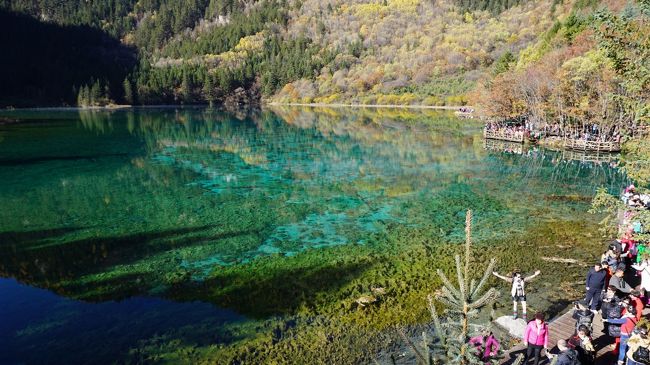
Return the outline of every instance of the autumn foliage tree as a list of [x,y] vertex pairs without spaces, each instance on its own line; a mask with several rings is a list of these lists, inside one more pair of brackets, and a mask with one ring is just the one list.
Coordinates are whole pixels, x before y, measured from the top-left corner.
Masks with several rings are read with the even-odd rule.
[[493,80],[485,82],[477,91],[474,99],[487,116],[497,119],[524,117],[534,124],[557,123],[568,130],[579,131],[589,130],[595,125],[602,134],[613,136],[617,133],[634,133],[639,125],[650,118],[650,37],[646,37],[650,30],[648,12],[649,0],[641,0],[635,4],[628,4],[619,16],[606,8],[591,14],[587,12],[573,13],[565,19],[556,23],[533,45],[521,52],[515,67],[508,67],[504,72],[502,63],[497,64],[496,76]]

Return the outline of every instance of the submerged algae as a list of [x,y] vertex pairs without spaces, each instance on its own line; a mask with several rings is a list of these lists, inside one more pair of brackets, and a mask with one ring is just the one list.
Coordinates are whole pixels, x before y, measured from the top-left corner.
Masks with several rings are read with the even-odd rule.
[[[261,259],[262,263],[230,268],[228,273],[214,273],[213,285],[218,287],[223,278],[235,275],[244,287],[213,290],[204,300],[219,302],[239,296],[228,296],[238,291],[243,295],[243,305],[253,310],[273,309],[277,315],[288,308],[295,315],[266,318],[266,330],[258,332],[259,336],[245,338],[235,346],[195,348],[201,355],[197,357],[207,362],[218,359],[225,362],[280,363],[284,362],[357,363],[370,360],[379,349],[390,347],[397,339],[392,336],[391,327],[428,322],[430,317],[426,305],[426,296],[441,286],[434,271],[439,268],[450,274],[455,270],[452,257],[463,249],[459,246],[446,244],[431,231],[424,228],[397,228],[375,243],[385,249],[381,253],[363,246],[354,258],[350,258],[350,245],[322,250],[319,254],[308,251],[291,258],[279,261],[270,257]],[[557,304],[565,305],[578,298],[566,294],[564,286],[582,279],[589,265],[573,265],[543,261],[541,257],[549,255],[576,257],[584,262],[598,253],[601,246],[598,238],[591,235],[593,225],[589,220],[577,219],[571,222],[549,222],[541,224],[524,235],[510,237],[513,241],[489,241],[478,244],[474,260],[476,272],[482,270],[481,262],[486,262],[492,257],[497,258],[499,267],[506,271],[517,268],[525,272],[542,271],[542,276],[529,285],[529,310],[558,310]],[[378,302],[363,309],[353,305],[354,299],[378,286],[385,288],[386,293]],[[495,309],[503,315],[511,310],[509,297],[504,295]],[[310,272],[308,281],[302,281],[291,274],[303,271]],[[333,275],[327,267],[342,267],[346,275]],[[295,321],[296,326],[277,332],[286,320]],[[163,357],[183,358],[173,349],[168,349]],[[362,264],[363,268],[350,276],[347,268]],[[264,279],[269,272],[275,273],[272,286]],[[503,284],[491,278],[491,284],[498,287]],[[340,262],[344,257],[356,264]],[[296,287],[303,294],[296,299]],[[162,355],[153,350],[150,355],[156,357]],[[531,247],[535,247],[535,255],[530,254]],[[254,285],[259,280],[263,281],[260,286]],[[269,297],[277,289],[277,296]]]

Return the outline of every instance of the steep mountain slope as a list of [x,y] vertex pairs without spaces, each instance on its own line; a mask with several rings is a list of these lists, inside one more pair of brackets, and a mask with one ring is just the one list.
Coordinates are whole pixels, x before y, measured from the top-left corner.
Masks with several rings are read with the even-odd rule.
[[285,101],[297,100],[323,102],[350,100],[363,103],[398,104],[424,103],[429,104],[461,104],[466,101],[465,94],[474,87],[477,80],[483,78],[493,63],[505,54],[516,53],[536,39],[537,35],[552,24],[554,17],[562,14],[564,9],[547,1],[529,2],[498,14],[485,11],[460,12],[457,4],[447,1],[398,0],[379,2],[357,1],[333,1],[323,4],[319,1],[307,0],[289,21],[288,34],[305,34],[323,48],[327,47],[343,50],[312,79],[301,79],[284,87],[274,99]]
[[[84,91],[79,100],[87,104],[96,104],[110,100],[132,103],[202,103],[225,100],[239,88],[249,90],[245,97],[255,99],[262,94],[271,100],[331,102],[343,100],[366,103],[439,104],[443,103],[460,104],[466,102],[466,95],[501,57],[510,57],[536,40],[537,35],[552,24],[554,18],[566,14],[570,7],[549,0],[522,3],[507,1],[437,1],[411,0],[357,1],[321,1],[149,0],[113,0],[109,2],[91,2],[76,0],[5,1],[0,2],[0,8],[30,15],[48,24],[89,26],[137,50],[139,61],[118,87],[100,71],[78,85],[62,85],[68,91],[74,86]],[[104,98],[89,98],[89,91],[97,79],[110,86]],[[25,48],[34,44],[29,35],[18,32],[18,38]]]
[[27,16],[0,10],[0,45],[3,50],[0,60],[0,105],[28,106],[39,105],[69,105],[76,101],[78,87],[98,79],[118,97],[122,94],[121,82],[132,70],[136,63],[136,53],[134,48],[125,45],[96,29],[86,26],[62,26],[50,23],[44,23]]

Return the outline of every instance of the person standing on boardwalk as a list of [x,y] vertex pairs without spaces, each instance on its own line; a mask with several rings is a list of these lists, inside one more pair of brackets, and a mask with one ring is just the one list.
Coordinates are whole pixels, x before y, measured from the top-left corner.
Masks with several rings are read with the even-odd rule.
[[637,331],[631,336],[627,343],[628,350],[626,355],[627,359],[627,365],[643,365],[647,364],[648,358],[650,355],[650,340],[648,337],[648,329],[645,327],[639,327]]
[[576,334],[581,326],[585,326],[590,332],[593,327],[592,325],[594,316],[595,316],[594,312],[590,310],[587,302],[585,300],[575,303],[574,312],[573,310],[572,318],[576,320]]
[[524,333],[523,343],[527,348],[526,355],[524,359],[524,364],[528,364],[529,358],[534,357],[534,365],[538,365],[539,363],[541,350],[544,349],[548,353],[548,332],[549,332],[547,323],[544,321],[545,317],[543,313],[539,312],[535,314],[535,319],[529,322]]
[[594,363],[596,351],[593,345],[591,336],[591,332],[587,326],[581,325],[578,329],[576,334],[570,338],[567,342],[567,346],[577,351],[579,360],[581,365],[593,365]]
[[620,292],[625,294],[629,294],[632,290],[632,288],[624,279],[624,270],[620,269],[617,269],[614,276],[610,280],[610,285],[612,285]]
[[605,270],[602,269],[602,263],[596,263],[589,271],[586,278],[586,296],[585,301],[590,307],[590,309],[596,311],[600,309],[602,294],[606,284],[606,280],[607,276]]
[[633,268],[637,270],[641,277],[641,287],[644,296],[648,297],[650,294],[650,259],[646,256],[638,263],[632,265],[632,269]]
[[493,275],[512,284],[511,290],[511,294],[513,302],[513,318],[516,319],[517,317],[517,303],[521,301],[522,311],[522,318],[527,321],[527,309],[525,289],[525,283],[531,280],[540,274],[541,272],[538,270],[533,274],[524,278],[521,273],[517,271],[513,271],[512,277],[509,277],[501,275],[496,272],[493,272]]
[[601,262],[607,262],[610,269],[614,270],[617,268],[620,261],[620,254],[622,247],[619,241],[615,241],[609,245],[607,250],[601,257]]
[[625,359],[627,350],[627,342],[631,335],[635,327],[637,322],[636,315],[636,309],[633,305],[629,305],[626,309],[626,312],[621,319],[603,319],[603,321],[612,324],[617,324],[621,325],[620,332],[620,341],[618,357],[618,364],[620,365],[624,364]]
[[[610,318],[620,318],[620,314],[622,313],[622,309],[618,310],[620,306],[620,298],[616,294],[617,289],[613,286],[609,285],[604,295],[602,302],[601,311],[601,315],[603,319]],[[609,335],[609,324],[606,322],[603,323],[604,326],[603,333]],[[610,311],[614,315],[610,317]]]
[[641,295],[639,291],[635,289],[633,289],[628,296],[629,300],[629,304],[634,306],[636,310],[636,317],[637,321],[641,319],[643,310],[645,306],[643,302],[640,297],[640,295]]

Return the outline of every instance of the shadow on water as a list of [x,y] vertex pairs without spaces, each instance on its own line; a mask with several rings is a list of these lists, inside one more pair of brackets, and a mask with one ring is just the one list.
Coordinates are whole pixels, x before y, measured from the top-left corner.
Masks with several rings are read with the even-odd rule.
[[[11,232],[0,233],[0,237],[3,243],[0,247],[0,276],[13,277],[23,282],[38,286],[51,287],[57,292],[76,297],[82,297],[94,300],[104,300],[117,299],[143,292],[147,289],[142,281],[144,274],[132,276],[128,278],[121,276],[114,283],[119,284],[101,295],[95,294],[89,297],[85,295],[88,285],[74,284],[74,280],[88,274],[101,272],[114,265],[127,265],[145,257],[150,257],[159,253],[192,245],[250,234],[257,231],[250,230],[216,233],[208,232],[217,226],[205,225],[150,232],[140,232],[129,235],[79,239],[63,243],[57,242],[56,239],[82,228],[65,228],[39,231]],[[110,280],[102,283],[104,289],[109,289]],[[72,279],[72,284],[63,285],[59,282]]]
[[13,159],[0,159],[0,166],[21,166],[40,163],[56,161],[72,161],[89,160],[94,162],[98,159],[102,158],[125,157],[129,157],[130,155],[126,153],[117,153],[115,154],[102,154],[88,155],[66,156],[43,156],[31,158]]
[[342,264],[330,263],[325,266],[317,266],[299,267],[266,271],[259,270],[252,264],[243,270],[233,270],[225,267],[222,272],[217,272],[209,279],[202,282],[184,282],[170,289],[170,297],[179,300],[193,300],[197,299],[214,303],[221,307],[231,308],[242,314],[252,318],[265,318],[269,316],[295,313],[301,306],[314,307],[321,301],[328,301],[325,297],[326,293],[336,291],[360,275],[372,266],[372,262],[353,262]]
[[[158,298],[136,297],[117,302],[112,301],[94,304],[63,298],[45,290],[29,287],[7,279],[0,279],[0,336],[0,364],[22,363],[31,364],[97,364],[120,363],[145,363],[138,355],[139,347],[171,340],[181,346],[189,347],[232,343],[242,338],[242,334],[234,333],[228,327],[246,319],[232,311],[215,307],[208,303],[194,302],[180,303]],[[12,301],[13,296],[23,298],[20,302]]]
[[[215,226],[206,225],[153,232],[145,232],[122,236],[81,239],[60,243],[57,239],[82,228],[67,228],[37,231],[0,233],[4,243],[0,248],[0,276],[11,277],[34,286],[45,287],[59,294],[92,302],[117,300],[150,293],[161,280],[160,275],[176,275],[173,270],[181,265],[180,258],[175,261],[161,263],[154,261],[146,265],[161,266],[144,271],[129,268],[130,263],[168,251],[199,244],[251,234],[261,235],[261,231],[255,229],[217,233],[211,231]],[[321,297],[337,290],[361,274],[373,264],[366,261],[341,264],[331,263],[323,264],[317,263],[301,264],[297,267],[282,265],[270,268],[254,262],[242,265],[221,267],[204,281],[192,280],[187,272],[181,271],[161,288],[159,294],[177,301],[200,301],[212,303],[222,308],[229,308],[247,316],[255,318],[266,318],[273,315],[292,314],[302,306],[315,306]],[[117,265],[129,269],[112,271]],[[102,274],[113,271],[109,276]]]
[[2,245],[19,244],[28,244],[44,240],[53,239],[84,229],[83,227],[64,227],[60,228],[57,228],[41,230],[23,231],[14,231],[0,232],[0,248]]

